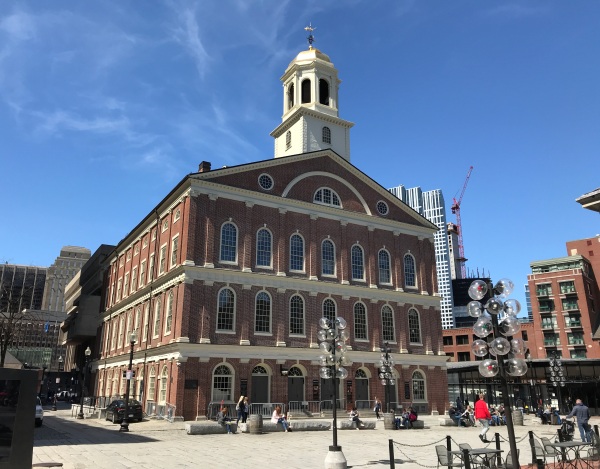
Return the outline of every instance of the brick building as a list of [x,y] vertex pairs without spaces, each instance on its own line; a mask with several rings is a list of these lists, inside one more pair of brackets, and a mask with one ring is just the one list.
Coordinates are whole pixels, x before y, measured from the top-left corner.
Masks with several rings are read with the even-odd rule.
[[394,360],[394,385],[389,396],[390,404],[415,405],[424,412],[443,411],[447,398],[446,357],[443,351],[433,236],[437,228],[350,163],[349,130],[352,124],[338,117],[338,72],[325,54],[311,47],[292,60],[283,77],[284,111],[282,122],[271,134],[275,139],[275,158],[211,171],[211,163],[201,162],[198,172],[186,176],[116,247],[108,257],[101,316],[94,363],[97,396],[124,395],[127,381],[122,376],[129,362],[130,332],[138,332],[133,355],[134,378],[132,392],[149,413],[167,413],[187,420],[206,415],[212,402],[235,402],[240,394],[250,396],[251,403],[284,403],[289,409],[318,410],[332,399],[332,381],[319,378],[318,320],[324,316],[346,318],[350,334],[348,378],[339,383],[340,406],[372,407],[372,399],[386,397],[377,369],[382,343],[388,343]]

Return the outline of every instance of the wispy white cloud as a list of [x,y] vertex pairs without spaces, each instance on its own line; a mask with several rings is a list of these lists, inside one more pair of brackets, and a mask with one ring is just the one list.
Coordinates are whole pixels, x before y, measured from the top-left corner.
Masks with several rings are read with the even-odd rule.
[[36,29],[34,20],[32,16],[21,11],[17,11],[5,17],[0,22],[0,30],[7,34],[9,41],[24,41],[35,38],[36,34]]
[[208,54],[200,37],[201,32],[196,17],[196,9],[188,7],[187,5],[181,8],[174,7],[175,12],[177,17],[178,23],[172,30],[173,38],[177,42],[183,46],[193,59],[200,78],[203,79],[205,75],[211,59],[210,55]]

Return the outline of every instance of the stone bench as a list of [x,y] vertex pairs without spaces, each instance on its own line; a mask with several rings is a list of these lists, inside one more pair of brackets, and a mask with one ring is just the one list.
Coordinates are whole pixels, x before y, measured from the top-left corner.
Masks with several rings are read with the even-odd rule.
[[[410,429],[423,429],[425,428],[423,420],[417,420],[412,422],[412,427],[411,425]],[[400,428],[405,429],[405,427],[402,427]]]
[[[357,423],[349,420],[337,420],[337,428],[342,430],[357,429]],[[359,429],[363,430],[374,429],[376,428],[376,421],[372,420],[371,421],[367,420],[361,420],[364,426]]]
[[[290,425],[292,432],[301,431],[323,431],[330,430],[331,426],[331,423],[327,421],[303,420],[291,420]],[[274,423],[270,421],[263,420],[263,432],[283,432],[283,428],[281,424]]]
[[[202,422],[191,422],[185,423],[185,427],[187,435],[219,434],[226,434],[227,430],[226,426],[222,426],[217,423],[213,421],[206,421]],[[232,432],[236,434],[238,425],[233,421],[230,426]]]
[[449,417],[445,417],[443,418],[439,418],[439,425],[442,426],[457,426],[457,422],[451,418]]

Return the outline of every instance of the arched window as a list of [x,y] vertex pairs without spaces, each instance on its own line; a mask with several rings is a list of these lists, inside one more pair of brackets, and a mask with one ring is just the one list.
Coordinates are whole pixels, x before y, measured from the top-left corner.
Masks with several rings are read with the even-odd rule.
[[332,299],[328,298],[324,300],[322,310],[323,308],[323,312],[322,317],[324,317],[330,320],[330,321],[334,321],[336,316],[336,305],[335,303]]
[[351,249],[351,260],[352,280],[364,280],[364,256],[363,249],[358,245],[354,245]]
[[368,379],[368,377],[366,373],[363,369],[357,369],[355,373],[355,378],[358,379]]
[[360,340],[367,340],[367,319],[366,308],[363,303],[358,302],[354,306],[354,333],[355,339]]
[[160,377],[159,395],[158,402],[159,405],[164,405],[166,402],[167,391],[168,377],[168,371],[166,366],[164,366]]
[[266,291],[261,291],[256,295],[255,306],[255,332],[260,333],[271,333],[271,298]]
[[118,348],[120,348],[123,346],[124,332],[125,334],[124,327],[124,322],[125,320],[123,314],[120,318],[119,323],[119,327],[118,344]]
[[379,250],[378,256],[379,278],[379,282],[382,284],[390,284],[391,282],[390,257],[389,253],[385,249]]
[[311,81],[308,79],[306,79],[302,81],[301,86],[301,102],[302,104],[311,102]]
[[335,275],[335,247],[332,241],[327,239],[322,242],[322,275]]
[[291,147],[291,131],[287,131],[286,134],[286,149],[290,149]]
[[147,400],[154,400],[155,398],[156,375],[156,371],[154,367],[154,366],[150,368],[148,384],[148,391]]
[[254,375],[268,375],[268,373],[266,369],[262,366],[258,365],[253,368],[252,373]]
[[382,336],[384,341],[395,342],[395,333],[393,312],[390,306],[386,305],[382,309]]
[[222,331],[233,331],[234,329],[235,296],[233,290],[224,287],[219,293],[218,299],[217,322],[217,330]]
[[325,126],[325,127],[322,128],[322,142],[327,144],[331,144],[331,132],[330,128]]
[[288,372],[288,377],[302,377],[303,375],[302,371],[299,367],[295,366],[292,366]]
[[410,343],[422,343],[421,336],[420,319],[418,311],[414,309],[410,309],[408,315],[409,335],[409,339]]
[[297,295],[293,295],[290,300],[290,334],[297,335],[304,335],[304,302],[301,296]]
[[295,88],[294,90],[294,85],[292,82],[288,88],[288,109],[291,109],[294,105],[294,94]]
[[220,260],[223,262],[228,262],[235,263],[237,260],[237,230],[236,226],[232,223],[224,223],[221,229],[221,237]]
[[218,365],[214,371],[213,376],[213,384],[212,401],[231,401],[233,397],[232,392],[232,374],[230,369],[225,365]]
[[412,388],[413,396],[412,401],[426,401],[426,396],[425,379],[423,374],[419,371],[414,371],[412,377]]
[[319,102],[320,104],[329,106],[330,96],[329,87],[329,83],[327,80],[323,79],[319,79]]
[[302,237],[298,234],[291,235],[290,244],[290,270],[295,271],[304,271],[304,241]]
[[155,304],[155,313],[154,317],[153,334],[152,333],[153,338],[157,337],[159,336],[161,317],[161,311],[162,309],[161,300],[157,298]]
[[321,188],[315,192],[315,194],[313,198],[313,202],[319,204],[326,205],[338,208],[342,207],[341,206],[339,195],[329,188]]
[[271,267],[272,251],[272,236],[269,230],[262,228],[257,232],[256,262],[257,266],[262,267]]
[[171,291],[168,298],[166,315],[165,322],[165,334],[169,334],[171,333],[173,314],[173,309],[174,295],[173,291]]
[[404,257],[404,265],[405,287],[416,287],[415,258],[410,254],[406,254]]

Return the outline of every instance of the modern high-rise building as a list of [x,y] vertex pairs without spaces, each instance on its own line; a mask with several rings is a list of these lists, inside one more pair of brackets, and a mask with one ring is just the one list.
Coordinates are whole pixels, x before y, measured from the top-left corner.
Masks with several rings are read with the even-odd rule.
[[86,248],[74,246],[64,246],[55,261],[48,269],[42,305],[42,310],[64,312],[65,306],[64,295],[65,287],[91,256],[90,250]]
[[528,283],[527,285],[526,283],[524,287],[525,288],[525,292],[526,308],[528,320],[529,322],[533,322],[533,312],[531,304],[531,296]]
[[420,186],[408,189],[401,185],[388,190],[391,192],[421,215],[436,225],[439,229],[434,235],[434,242],[438,292],[441,297],[441,309],[442,329],[454,328],[453,306],[452,279],[451,271],[456,269],[455,264],[450,262],[449,239],[447,231],[446,212],[442,191],[438,189],[423,192]]

